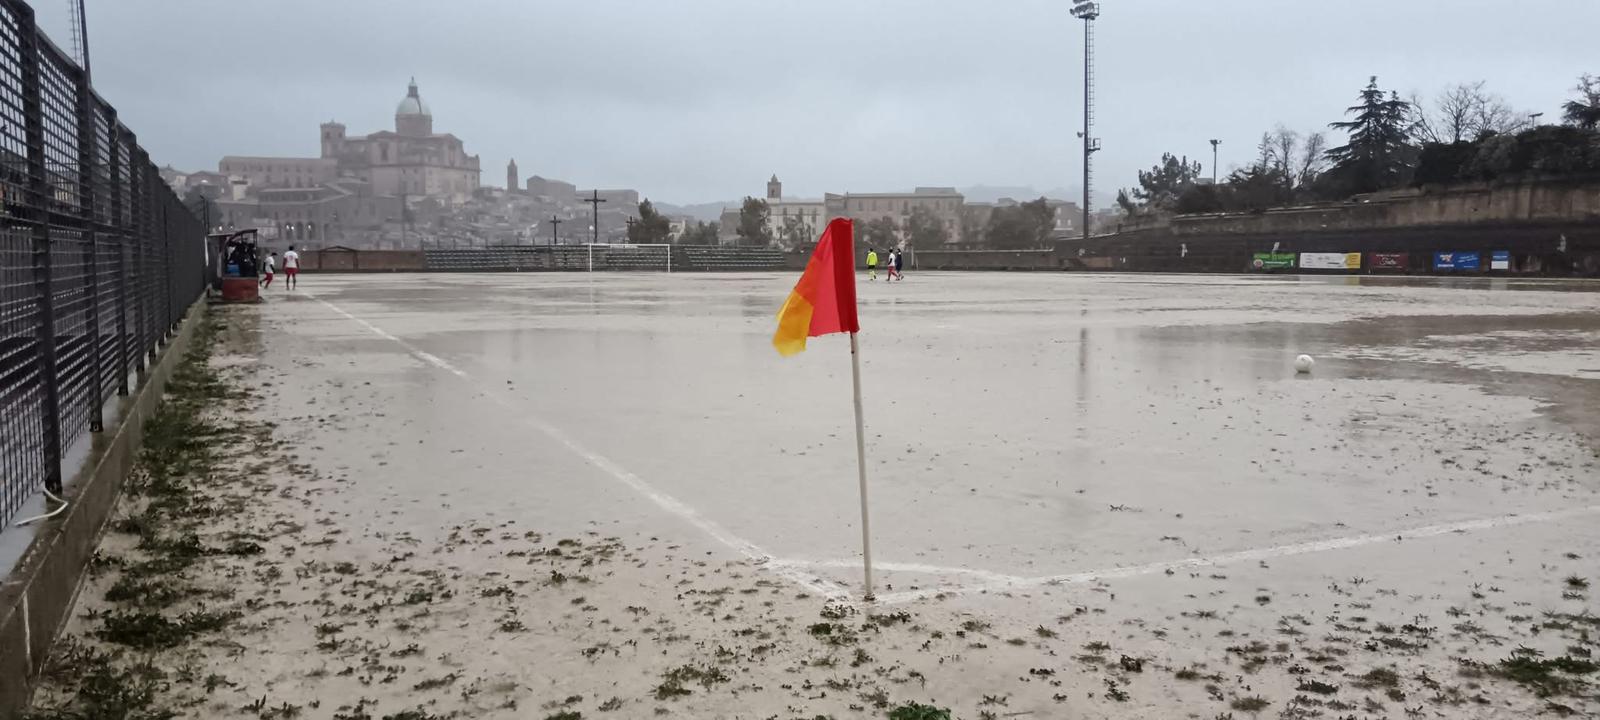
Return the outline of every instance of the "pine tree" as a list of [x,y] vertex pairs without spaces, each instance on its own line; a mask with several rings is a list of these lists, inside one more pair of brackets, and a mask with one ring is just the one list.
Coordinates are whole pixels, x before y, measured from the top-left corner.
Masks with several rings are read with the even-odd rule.
[[670,220],[656,211],[650,200],[645,199],[638,206],[638,220],[630,224],[627,232],[629,243],[654,244],[667,243],[671,229]]
[[1327,150],[1327,157],[1335,164],[1329,173],[1343,181],[1345,190],[1351,193],[1365,193],[1398,186],[1407,181],[1418,151],[1412,141],[1413,109],[1410,103],[1400,99],[1396,92],[1385,93],[1378,86],[1376,76],[1372,76],[1368,85],[1360,94],[1360,103],[1347,109],[1347,115],[1354,115],[1353,120],[1330,123],[1331,128],[1346,131],[1349,135],[1348,144]]

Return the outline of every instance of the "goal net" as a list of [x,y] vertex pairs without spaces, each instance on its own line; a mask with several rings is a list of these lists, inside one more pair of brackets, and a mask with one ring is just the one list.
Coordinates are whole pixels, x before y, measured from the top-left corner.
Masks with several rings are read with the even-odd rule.
[[588,271],[621,270],[654,271],[671,272],[673,259],[672,246],[668,244],[586,244]]

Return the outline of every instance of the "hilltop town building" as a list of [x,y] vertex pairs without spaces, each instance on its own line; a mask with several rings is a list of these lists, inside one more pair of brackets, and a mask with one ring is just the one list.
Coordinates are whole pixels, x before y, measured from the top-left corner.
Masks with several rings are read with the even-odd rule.
[[218,164],[219,174],[246,188],[245,195],[254,196],[268,189],[314,189],[341,178],[365,181],[367,194],[432,198],[450,206],[466,202],[479,187],[479,157],[465,153],[462,141],[450,133],[434,133],[432,116],[413,79],[396,109],[394,131],[385,130],[362,136],[348,135],[343,124],[331,121],[320,126],[320,157],[225,156]]
[[458,204],[467,201],[479,187],[481,169],[478,156],[466,154],[461,140],[452,134],[434,132],[431,111],[421,97],[414,79],[395,111],[395,131],[380,131],[364,136],[347,136],[345,126],[335,121],[321,125],[321,158],[337,161],[338,175],[369,181],[374,194],[418,196],[436,199],[446,204]]

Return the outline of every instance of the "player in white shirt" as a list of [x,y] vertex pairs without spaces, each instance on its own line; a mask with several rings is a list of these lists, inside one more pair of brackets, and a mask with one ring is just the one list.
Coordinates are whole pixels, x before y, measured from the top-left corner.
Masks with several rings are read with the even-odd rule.
[[294,250],[294,246],[290,246],[283,257],[284,263],[284,270],[286,287],[291,290],[297,286],[297,277],[299,266],[300,254]]
[[276,262],[276,258],[275,253],[269,253],[267,257],[263,260],[262,271],[263,276],[260,282],[260,286],[264,288],[270,287],[274,277]]

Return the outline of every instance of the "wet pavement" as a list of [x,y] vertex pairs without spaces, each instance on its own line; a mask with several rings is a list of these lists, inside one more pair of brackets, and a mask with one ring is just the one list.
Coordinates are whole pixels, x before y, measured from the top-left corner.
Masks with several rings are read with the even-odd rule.
[[[1188,559],[1323,554],[1417,530],[1499,532],[1496,519],[1534,514],[1531,522],[1588,520],[1600,503],[1595,441],[1600,438],[1600,284],[1533,280],[925,273],[898,284],[861,282],[861,339],[875,557],[901,600],[921,592],[1036,586],[1120,569],[1153,574]],[[311,275],[296,294],[274,292],[264,309],[262,364],[283,373],[278,404],[350,416],[308,434],[302,456],[360,476],[371,522],[433,528],[442,522],[516,518],[555,530],[601,522],[647,529],[721,553],[762,558],[825,591],[857,590],[860,543],[847,343],[842,337],[813,339],[807,353],[784,360],[769,347],[773,315],[795,278],[791,275]],[[1318,359],[1313,374],[1297,377],[1291,360],[1302,352]]]

